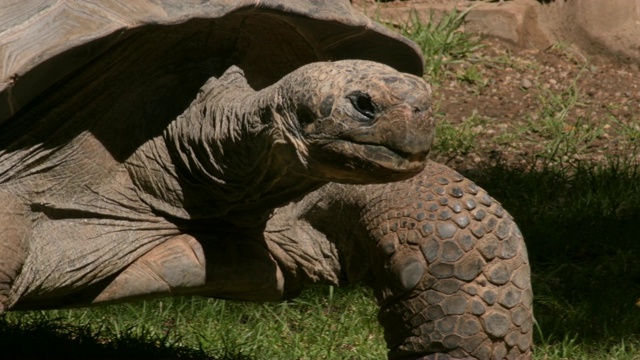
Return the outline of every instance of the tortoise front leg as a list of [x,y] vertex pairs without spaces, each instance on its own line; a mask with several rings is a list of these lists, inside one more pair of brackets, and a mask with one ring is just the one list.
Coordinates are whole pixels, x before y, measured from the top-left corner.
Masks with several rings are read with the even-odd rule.
[[266,249],[259,241],[249,238],[221,239],[197,239],[190,235],[181,235],[172,238],[154,248],[131,264],[115,277],[93,301],[93,303],[115,302],[135,298],[147,298],[171,295],[199,295],[218,298],[255,301],[272,301],[282,298],[284,283],[283,275],[276,263]]
[[389,358],[434,359],[531,359],[532,313],[532,296],[528,258],[522,235],[510,215],[482,189],[460,175],[442,165],[433,163],[421,176],[402,183],[386,185],[384,191],[379,193],[363,217],[368,220],[368,230],[377,247],[372,256],[376,281],[374,285],[381,308],[379,319],[385,330],[385,338],[390,349]]
[[269,247],[284,269],[295,273],[308,282],[348,283],[363,280],[373,287],[380,306],[379,320],[384,328],[390,359],[509,359],[531,359],[532,315],[532,297],[529,266],[524,241],[510,215],[482,189],[447,167],[431,162],[421,174],[407,181],[380,185],[355,186],[330,184],[307,196],[299,202],[278,210],[267,226]]

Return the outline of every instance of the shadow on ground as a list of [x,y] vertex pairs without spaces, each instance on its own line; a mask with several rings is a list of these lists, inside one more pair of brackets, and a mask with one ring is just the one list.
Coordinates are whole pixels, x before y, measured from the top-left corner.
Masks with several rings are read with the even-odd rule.
[[61,321],[42,320],[42,321],[19,323],[8,323],[4,318],[0,317],[0,346],[3,360],[42,359],[171,359],[236,360],[251,360],[251,358],[241,355],[222,355],[218,357],[207,355],[204,351],[167,343],[166,339],[153,339],[142,336],[126,334],[115,339],[111,338],[107,340],[98,334],[94,333],[87,327],[69,325]]
[[535,315],[540,327],[539,338],[560,340],[570,338],[586,342],[618,341],[622,339],[637,339],[640,327],[640,168],[614,162],[604,166],[586,165],[561,169],[545,166],[536,170],[509,167],[501,164],[487,167],[476,173],[467,175],[500,201],[513,216],[520,227],[528,247],[532,270]]

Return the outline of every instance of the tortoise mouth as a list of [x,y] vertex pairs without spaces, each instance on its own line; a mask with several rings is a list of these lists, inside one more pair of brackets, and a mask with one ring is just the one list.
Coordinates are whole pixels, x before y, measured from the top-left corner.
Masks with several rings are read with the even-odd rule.
[[309,143],[310,158],[315,165],[311,166],[312,171],[310,175],[326,181],[333,181],[343,183],[361,184],[370,183],[383,183],[404,180],[416,175],[426,167],[429,151],[407,152],[397,150],[381,144],[355,142],[343,139],[318,139]]
[[411,153],[396,149],[380,144],[366,143],[348,142],[355,154],[364,159],[390,171],[401,173],[412,173],[421,171],[426,164],[429,153],[429,150]]

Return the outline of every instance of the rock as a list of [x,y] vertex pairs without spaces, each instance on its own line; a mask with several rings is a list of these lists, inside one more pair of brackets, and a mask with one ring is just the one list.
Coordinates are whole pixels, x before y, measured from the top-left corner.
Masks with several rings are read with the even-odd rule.
[[414,11],[422,22],[427,22],[433,12],[436,20],[457,8],[461,10],[469,9],[464,27],[466,31],[499,38],[519,46],[544,49],[553,44],[560,42],[573,44],[588,54],[615,57],[631,62],[640,60],[640,22],[637,17],[640,12],[640,1],[622,0],[597,1],[593,0],[552,1],[518,0],[503,2],[453,1],[429,0],[377,3],[375,8],[364,0],[354,0],[353,4],[369,15],[399,25],[406,23]]

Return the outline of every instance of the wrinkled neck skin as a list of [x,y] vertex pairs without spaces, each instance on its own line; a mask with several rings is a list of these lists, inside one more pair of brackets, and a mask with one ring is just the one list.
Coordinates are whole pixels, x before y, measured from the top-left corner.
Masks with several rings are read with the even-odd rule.
[[286,127],[295,126],[292,118],[286,116],[282,87],[277,84],[258,92],[250,88],[240,70],[236,68],[228,71],[219,79],[210,79],[201,89],[196,99],[185,112],[169,126],[162,136],[154,138],[140,148],[131,158],[127,165],[139,195],[154,211],[183,220],[195,220],[220,219],[245,226],[264,222],[273,209],[324,184],[324,182],[303,176],[306,166],[304,159],[304,145],[300,139],[287,134],[297,134],[295,130],[282,131]]

